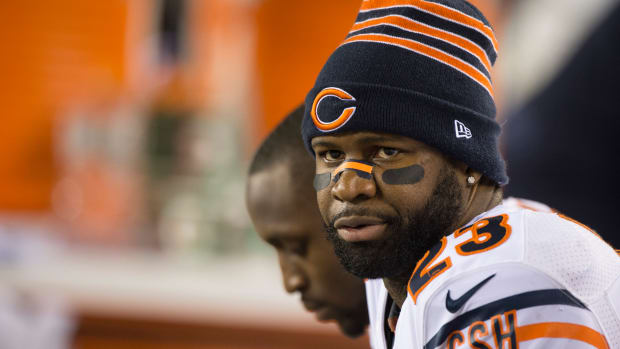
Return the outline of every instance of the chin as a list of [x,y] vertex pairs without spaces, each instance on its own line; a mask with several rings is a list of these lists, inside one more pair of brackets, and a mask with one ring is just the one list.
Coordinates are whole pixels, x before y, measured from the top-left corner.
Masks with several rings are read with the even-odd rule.
[[343,334],[350,338],[356,338],[364,334],[366,329],[366,324],[361,322],[348,320],[341,320],[343,321],[338,321],[338,325],[340,329]]

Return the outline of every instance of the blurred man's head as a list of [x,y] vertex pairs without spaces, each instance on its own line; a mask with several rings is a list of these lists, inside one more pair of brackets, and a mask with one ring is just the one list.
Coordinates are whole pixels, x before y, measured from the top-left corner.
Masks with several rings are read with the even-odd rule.
[[254,157],[249,173],[246,195],[246,203],[256,230],[262,239],[275,248],[278,254],[285,290],[290,293],[300,292],[302,302],[307,309],[316,313],[319,320],[336,320],[343,332],[349,336],[356,336],[362,334],[368,322],[363,281],[345,271],[340,265],[326,236],[316,202],[316,194],[313,188],[314,160],[308,155],[300,138],[299,132],[304,106],[300,106],[279,125],[262,144]]

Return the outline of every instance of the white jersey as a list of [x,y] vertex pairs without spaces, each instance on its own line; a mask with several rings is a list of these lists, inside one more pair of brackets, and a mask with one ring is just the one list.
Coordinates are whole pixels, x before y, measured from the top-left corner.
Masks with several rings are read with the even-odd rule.
[[[558,348],[620,348],[620,258],[612,248],[586,227],[535,202],[507,198],[502,204],[478,216],[469,224],[446,237],[429,251],[416,266],[409,282],[407,297],[400,312],[394,335],[393,348],[455,349],[460,348],[503,349]],[[389,349],[385,336],[386,305],[388,294],[381,279],[366,280],[366,288],[370,320],[370,336],[373,349]]]

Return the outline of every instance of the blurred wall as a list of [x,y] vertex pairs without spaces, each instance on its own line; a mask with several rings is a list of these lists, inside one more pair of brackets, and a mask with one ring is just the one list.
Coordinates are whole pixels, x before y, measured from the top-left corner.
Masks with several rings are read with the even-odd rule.
[[53,138],[54,117],[70,102],[84,102],[98,96],[118,93],[126,84],[127,2],[122,0],[87,2],[76,0],[44,1],[0,1],[0,41],[3,46],[0,58],[0,73],[2,77],[0,88],[0,102],[4,113],[0,133],[0,210],[49,210],[51,205],[51,191],[57,176],[57,168],[54,159]]
[[354,21],[358,10],[361,4],[361,0],[322,0],[310,1],[266,0],[259,3],[256,16],[256,64],[257,121],[255,125],[256,138],[254,144],[256,144],[287,114],[304,101],[306,93],[312,88],[315,79],[331,52],[343,41]]

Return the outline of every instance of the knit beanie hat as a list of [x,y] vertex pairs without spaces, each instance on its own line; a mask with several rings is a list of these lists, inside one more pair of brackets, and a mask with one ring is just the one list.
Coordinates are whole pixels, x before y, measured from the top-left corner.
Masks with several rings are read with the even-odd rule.
[[501,129],[495,120],[496,112],[490,74],[490,70],[497,56],[497,42],[489,23],[477,8],[463,0],[364,0],[355,23],[345,40],[332,54],[321,71],[313,88],[306,97],[302,133],[304,143],[312,154],[311,141],[314,137],[354,131],[382,132],[406,136],[425,143],[479,171],[500,185],[508,183],[504,163],[498,151],[498,137]]

